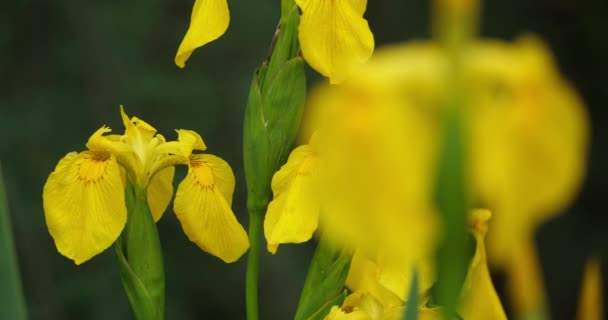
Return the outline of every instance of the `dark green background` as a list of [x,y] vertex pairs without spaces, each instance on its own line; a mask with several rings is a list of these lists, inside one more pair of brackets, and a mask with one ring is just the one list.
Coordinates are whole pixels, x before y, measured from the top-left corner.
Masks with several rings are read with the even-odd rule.
[[[118,104],[124,104],[128,113],[147,120],[168,138],[175,138],[173,128],[193,128],[204,137],[210,152],[232,163],[237,179],[234,208],[239,220],[247,226],[241,151],[243,114],[252,72],[266,56],[279,14],[279,0],[230,0],[232,25],[223,37],[193,54],[184,71],[173,65],[173,57],[187,28],[192,0],[88,0],[47,1],[43,0],[5,0],[0,3],[0,160],[4,168],[18,255],[30,319],[132,319],[127,299],[122,289],[113,250],[109,250],[79,267],[57,253],[45,226],[41,198],[43,184],[59,159],[69,151],[82,150],[90,134],[104,124],[122,132]],[[580,91],[588,106],[593,126],[589,172],[583,191],[569,212],[544,226],[538,234],[554,319],[573,319],[583,262],[589,252],[600,252],[607,258],[608,226],[604,201],[608,186],[606,143],[607,131],[606,104],[608,100],[608,3],[603,1],[520,0],[514,1],[485,1],[482,28],[483,35],[508,39],[527,31],[541,34],[554,52],[561,70]],[[167,319],[244,319],[244,258],[229,266],[200,250],[185,237],[172,211],[168,211],[158,225],[164,252],[167,283]],[[289,319],[293,314],[314,244],[282,246],[275,258],[263,252],[261,270],[261,319]],[[421,0],[369,0],[367,16],[378,45],[429,36],[429,3]],[[502,293],[502,276],[498,274],[495,280]],[[184,173],[183,168],[178,171],[177,183]],[[319,78],[310,72],[311,82]]]

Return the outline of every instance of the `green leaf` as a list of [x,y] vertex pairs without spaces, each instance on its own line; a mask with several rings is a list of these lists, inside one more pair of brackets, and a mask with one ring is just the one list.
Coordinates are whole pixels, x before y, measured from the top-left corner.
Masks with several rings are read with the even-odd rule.
[[462,100],[454,97],[446,108],[446,117],[443,135],[443,143],[440,156],[436,195],[436,200],[444,225],[448,226],[445,231],[437,253],[436,261],[437,269],[437,298],[443,309],[445,318],[451,318],[456,312],[460,290],[464,281],[467,269],[467,252],[468,209],[469,211],[465,167],[465,153],[462,112]]
[[11,319],[20,320],[28,318],[21,283],[20,276],[14,244],[8,205],[7,197],[3,180],[1,168],[0,169],[0,271],[0,319]]
[[347,295],[347,290],[343,290],[341,293],[334,298],[330,300],[324,305],[316,312],[308,318],[305,320],[323,320],[329,312],[333,306],[341,306],[343,303]]
[[327,314],[332,306],[341,303],[338,299],[343,292],[344,284],[350,267],[351,257],[340,250],[330,245],[326,239],[322,238],[319,243],[312,259],[301,295],[295,317],[295,320],[317,319],[323,319]]
[[155,320],[164,319],[164,298],[165,283],[161,247],[157,229],[147,203],[146,196],[146,191],[138,188],[129,181],[127,183],[125,198],[128,211],[128,220],[125,229],[115,244],[123,285],[135,315],[137,319],[144,320],[150,319]]
[[419,311],[419,298],[418,291],[419,293],[418,284],[418,274],[417,270],[414,270],[411,283],[410,289],[407,296],[408,298],[406,305],[405,313],[403,315],[403,320],[417,320]]

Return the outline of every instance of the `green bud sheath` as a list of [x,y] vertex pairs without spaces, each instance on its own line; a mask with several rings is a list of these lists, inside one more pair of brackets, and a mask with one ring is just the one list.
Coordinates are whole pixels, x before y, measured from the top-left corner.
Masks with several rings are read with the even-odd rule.
[[161,249],[158,233],[146,199],[146,190],[133,185],[127,178],[126,193],[125,197],[128,213],[128,218],[126,226],[115,245],[119,263],[121,277],[123,284],[136,318],[140,320],[153,319],[157,320],[164,319],[164,295],[165,283]]

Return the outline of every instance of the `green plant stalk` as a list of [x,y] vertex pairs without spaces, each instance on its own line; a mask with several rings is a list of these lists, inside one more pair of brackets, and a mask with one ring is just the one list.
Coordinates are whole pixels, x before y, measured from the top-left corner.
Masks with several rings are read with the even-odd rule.
[[0,319],[8,319],[23,320],[27,318],[27,313],[20,279],[21,279],[15,250],[8,206],[8,202],[1,168],[0,169],[0,271],[0,300]]
[[250,218],[249,233],[250,249],[247,262],[246,279],[246,309],[247,319],[252,320],[257,320],[259,315],[258,294],[258,286],[259,260],[261,243],[261,233],[263,224],[264,212],[250,212]]
[[128,178],[125,197],[128,213],[127,223],[123,232],[116,242],[115,247],[117,253],[121,277],[125,291],[129,299],[133,311],[137,320],[164,320],[165,286],[165,279],[160,242],[157,229],[148,205],[146,197],[146,189],[134,185]]
[[264,214],[272,196],[271,185],[272,176],[286,160],[295,140],[303,113],[306,90],[306,81],[302,59],[298,56],[299,48],[297,36],[299,14],[293,0],[282,0],[282,13],[280,27],[273,41],[269,60],[264,62],[256,72],[252,82],[245,115],[244,128],[244,143],[243,148],[245,173],[248,194],[247,205],[250,219],[249,230],[250,252],[249,250],[246,277],[246,307],[248,320],[258,320],[258,284],[259,260]]

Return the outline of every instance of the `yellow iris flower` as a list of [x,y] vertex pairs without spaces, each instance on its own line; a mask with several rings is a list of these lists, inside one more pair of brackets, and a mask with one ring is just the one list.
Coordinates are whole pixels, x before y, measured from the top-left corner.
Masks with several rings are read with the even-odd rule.
[[234,262],[248,249],[249,243],[245,231],[235,218],[231,205],[235,181],[231,168],[224,160],[210,154],[194,153],[194,151],[203,151],[207,148],[199,134],[190,130],[177,130],[178,141],[166,141],[151,125],[136,117],[129,119],[121,105],[121,116],[126,129],[124,135],[103,135],[111,131],[108,127],[102,127],[91,136],[86,145],[88,149],[79,153],[71,152],[61,159],[45,184],[43,192],[43,200],[46,223],[60,253],[80,264],[103,251],[117,239],[125,225],[127,218],[127,211],[125,203],[125,179],[130,179],[135,186],[145,191],[150,210],[156,222],[161,218],[173,195],[174,165],[188,165],[188,174],[178,187],[174,204],[174,210],[188,238],[205,251],[227,262]]
[[[346,285],[353,293],[347,297],[341,307],[333,306],[325,320],[355,320],[359,319],[374,320],[396,320],[401,319],[405,308],[405,290],[393,291],[383,282],[380,270],[382,264],[354,254]],[[470,219],[470,229],[476,241],[475,253],[469,264],[467,275],[461,291],[458,312],[462,319],[478,320],[487,319],[506,319],[505,313],[491,280],[488,269],[484,239],[486,234],[491,213],[487,210],[478,209],[472,211]],[[427,300],[426,293],[432,284],[433,279],[431,282],[422,281],[419,293],[422,297],[419,313],[419,319],[441,319],[440,308],[429,308],[424,306]],[[412,277],[411,268],[404,268],[399,271],[407,277]]]
[[[304,59],[317,71],[330,79],[331,83],[338,83],[344,81],[352,69],[368,60],[374,49],[374,38],[367,22],[363,17],[367,4],[367,0],[345,0],[337,1],[315,0],[297,0],[296,2],[302,13],[299,28],[299,40]],[[175,59],[175,64],[182,68],[194,50],[220,37],[227,30],[230,20],[229,11],[226,0],[196,0],[192,12],[190,26],[178,49]]]

